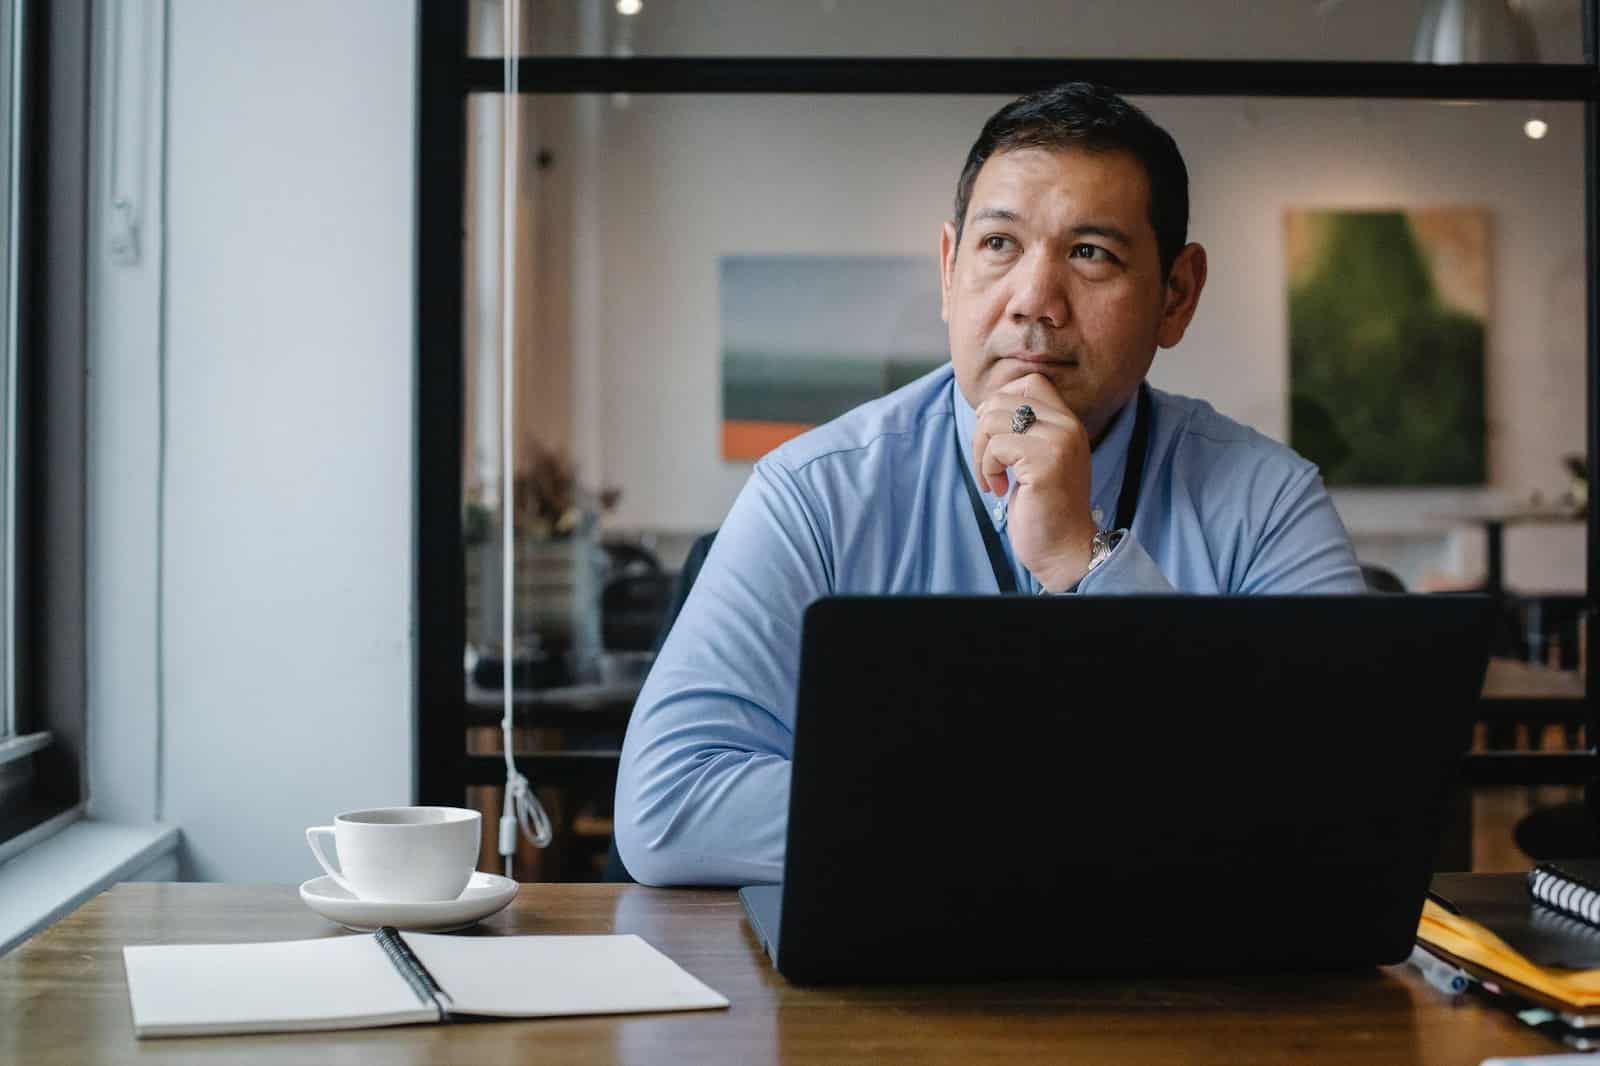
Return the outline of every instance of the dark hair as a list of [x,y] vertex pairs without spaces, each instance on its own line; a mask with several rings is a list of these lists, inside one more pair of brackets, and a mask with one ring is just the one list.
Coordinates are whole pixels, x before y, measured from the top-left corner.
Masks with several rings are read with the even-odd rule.
[[1175,140],[1143,111],[1105,87],[1085,82],[1071,82],[1022,97],[1003,107],[989,119],[970,150],[958,182],[955,201],[956,242],[959,247],[969,201],[978,172],[989,158],[999,153],[1027,148],[1061,149],[1075,147],[1098,152],[1121,150],[1131,153],[1145,169],[1149,188],[1149,219],[1155,233],[1164,279],[1187,240],[1188,204],[1188,172]]

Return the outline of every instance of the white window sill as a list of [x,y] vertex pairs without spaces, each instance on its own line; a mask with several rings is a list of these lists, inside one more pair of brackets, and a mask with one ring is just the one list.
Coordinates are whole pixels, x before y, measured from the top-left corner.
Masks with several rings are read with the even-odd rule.
[[137,878],[153,867],[163,867],[167,879],[175,879],[175,857],[180,838],[178,827],[158,824],[128,826],[82,819],[0,865],[0,956],[114,883]]

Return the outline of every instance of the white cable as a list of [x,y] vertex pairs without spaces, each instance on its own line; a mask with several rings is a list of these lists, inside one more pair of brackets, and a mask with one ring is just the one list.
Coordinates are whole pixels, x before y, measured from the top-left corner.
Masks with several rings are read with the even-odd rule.
[[502,16],[503,90],[501,114],[503,138],[502,227],[502,422],[502,606],[503,702],[502,735],[506,774],[506,786],[497,844],[508,878],[513,877],[513,859],[518,829],[535,847],[546,847],[552,840],[551,822],[526,777],[516,769],[513,752],[515,551],[514,546],[514,468],[513,464],[515,264],[514,222],[516,205],[517,143],[516,109],[520,42],[519,19],[521,0],[503,0]]

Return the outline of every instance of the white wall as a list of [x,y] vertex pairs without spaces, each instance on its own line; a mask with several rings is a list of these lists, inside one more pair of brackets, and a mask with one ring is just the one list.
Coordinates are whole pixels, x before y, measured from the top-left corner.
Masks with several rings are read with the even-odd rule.
[[[88,254],[89,320],[86,397],[86,667],[90,814],[99,820],[145,824],[158,819],[160,784],[159,598],[161,429],[161,293],[163,253],[163,62],[165,6],[146,0],[122,0],[118,20],[101,4],[94,13],[89,250]],[[137,258],[114,260],[110,254],[113,198],[130,197],[138,225]]]
[[[717,518],[748,469],[716,458],[719,397],[717,260],[740,252],[924,255],[935,279],[937,237],[966,147],[997,98],[635,98],[627,110],[609,112],[604,140],[605,288],[611,304],[597,322],[609,403],[622,405],[605,440],[604,470],[625,487],[620,523],[694,524]],[[1560,487],[1559,453],[1582,445],[1583,304],[1580,113],[1574,104],[1545,109],[1553,130],[1541,143],[1523,137],[1519,106],[1450,107],[1429,103],[1261,102],[1250,115],[1239,101],[1140,99],[1184,146],[1192,177],[1192,238],[1208,246],[1212,271],[1198,317],[1183,345],[1156,360],[1157,384],[1210,397],[1224,411],[1280,437],[1286,430],[1287,377],[1283,213],[1290,206],[1485,206],[1491,212],[1493,268],[1488,366],[1491,400],[1490,478],[1494,484]]]
[[301,830],[349,807],[409,802],[413,780],[412,665],[415,6],[405,0],[173,0],[170,7],[165,340],[165,474],[163,584],[163,817],[185,831],[185,872],[199,879],[292,881],[313,872]]

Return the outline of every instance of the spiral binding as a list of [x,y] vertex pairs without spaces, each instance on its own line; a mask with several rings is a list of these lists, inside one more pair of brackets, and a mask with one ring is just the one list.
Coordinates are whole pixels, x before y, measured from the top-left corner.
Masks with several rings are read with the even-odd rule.
[[1539,902],[1530,909],[1529,922],[1535,932],[1556,937],[1569,944],[1580,945],[1587,951],[1600,951],[1600,929],[1584,920],[1567,914]]
[[430,1005],[438,1010],[442,1021],[448,1014],[451,1000],[402,938],[395,927],[385,926],[377,929],[373,935],[398,971],[425,1005]]
[[1528,875],[1529,893],[1547,907],[1600,927],[1600,889],[1586,880],[1554,864],[1544,863],[1534,868]]

